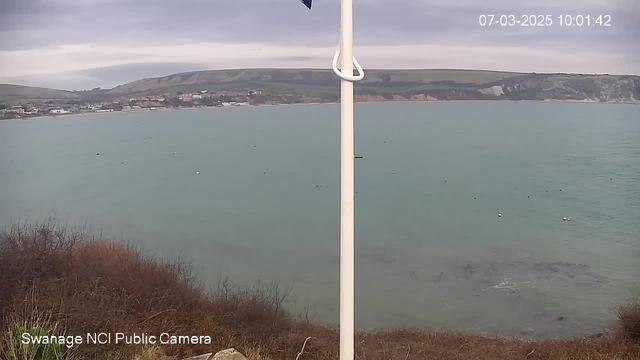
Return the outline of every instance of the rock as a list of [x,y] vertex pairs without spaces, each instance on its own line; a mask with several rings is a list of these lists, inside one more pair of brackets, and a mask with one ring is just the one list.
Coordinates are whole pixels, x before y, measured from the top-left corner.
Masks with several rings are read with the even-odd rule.
[[445,273],[444,272],[440,272],[440,273],[434,276],[434,280],[438,281],[443,280],[447,280],[447,277]]
[[207,353],[209,354],[205,354],[196,356],[183,359],[184,360],[208,360],[212,358],[213,357],[213,353]]
[[438,99],[430,95],[421,94],[417,94],[410,97],[409,100],[414,101],[433,101],[438,100]]
[[465,263],[463,266],[463,270],[465,273],[472,274],[476,272],[476,270],[472,264]]
[[357,95],[353,98],[355,102],[366,102],[383,101],[388,100],[384,97],[380,95]]
[[477,91],[481,93],[486,95],[499,96],[504,95],[504,90],[502,85],[498,85],[487,88],[478,89]]
[[209,353],[187,358],[182,360],[249,360],[245,356],[232,347],[228,349],[222,350],[218,352],[214,355],[213,353]]
[[527,336],[531,336],[535,331],[533,328],[529,327],[525,328],[521,328],[520,330],[520,334],[523,335]]
[[214,360],[247,360],[247,358],[242,354],[235,349],[233,348],[229,348],[231,349],[227,349],[220,351],[214,355],[211,359]]

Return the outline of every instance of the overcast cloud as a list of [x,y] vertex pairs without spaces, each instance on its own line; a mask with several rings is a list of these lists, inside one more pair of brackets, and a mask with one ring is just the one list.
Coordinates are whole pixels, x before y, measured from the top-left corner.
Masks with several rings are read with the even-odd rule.
[[[0,81],[70,89],[112,86],[135,79],[191,70],[249,67],[328,67],[339,38],[339,0],[316,0],[312,12],[295,0],[0,0]],[[640,0],[354,0],[356,54],[365,68],[464,68],[517,71],[640,74]],[[499,27],[484,28],[477,25],[480,14],[515,14],[551,14],[556,25],[560,14],[611,15],[611,27]]]

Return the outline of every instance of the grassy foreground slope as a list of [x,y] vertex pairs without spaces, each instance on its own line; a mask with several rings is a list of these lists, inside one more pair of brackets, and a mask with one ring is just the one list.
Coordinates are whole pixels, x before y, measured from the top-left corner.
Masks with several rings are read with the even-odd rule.
[[[215,293],[206,293],[187,267],[178,262],[169,262],[145,256],[136,249],[118,242],[93,239],[83,232],[57,226],[51,222],[30,226],[14,226],[0,232],[0,306],[2,313],[0,320],[0,357],[4,359],[25,359],[36,350],[21,346],[15,342],[16,327],[38,329],[52,335],[72,335],[100,332],[144,333],[154,335],[164,332],[180,335],[208,335],[212,337],[212,345],[164,345],[154,348],[151,358],[160,359],[158,353],[176,358],[234,347],[252,359],[337,359],[339,345],[337,329],[312,324],[293,318],[280,307],[285,294],[275,286],[250,289],[235,288],[223,282]],[[407,329],[357,333],[355,359],[421,359],[522,359],[539,360],[558,359],[623,360],[640,359],[640,307],[635,304],[619,308],[620,327],[617,332],[597,337],[531,341],[513,338],[491,337],[448,331],[437,332]],[[60,351],[64,359],[131,359],[151,349],[140,345],[83,345]],[[309,339],[302,354],[302,346]]]

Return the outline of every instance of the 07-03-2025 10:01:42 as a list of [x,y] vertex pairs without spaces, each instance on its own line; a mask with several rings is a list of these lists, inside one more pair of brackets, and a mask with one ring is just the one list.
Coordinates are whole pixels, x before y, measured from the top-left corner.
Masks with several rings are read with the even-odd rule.
[[549,27],[553,26],[568,27],[611,27],[611,15],[606,14],[600,15],[524,15],[502,14],[503,15],[480,14],[478,20],[479,25],[483,27],[499,26],[504,27],[513,27],[517,26],[526,27]]

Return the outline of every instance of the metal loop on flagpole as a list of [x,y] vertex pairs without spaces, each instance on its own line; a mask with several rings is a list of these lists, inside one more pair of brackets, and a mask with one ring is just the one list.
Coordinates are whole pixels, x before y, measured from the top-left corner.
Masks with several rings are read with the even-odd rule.
[[341,72],[338,68],[337,64],[340,57],[340,49],[341,45],[339,45],[338,49],[335,54],[333,60],[333,70],[336,75],[343,79],[347,81],[353,82],[362,80],[364,77],[364,71],[358,62],[354,56],[353,58],[353,62],[357,70],[359,75],[355,76],[351,75],[347,75]]

